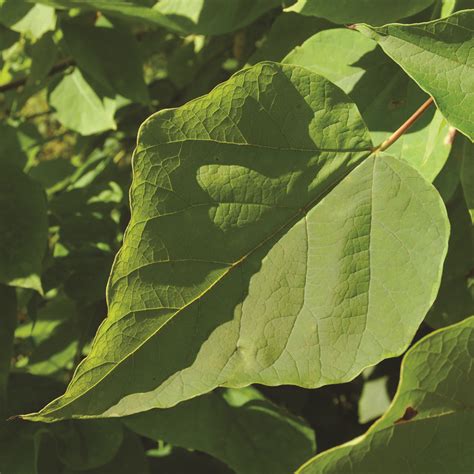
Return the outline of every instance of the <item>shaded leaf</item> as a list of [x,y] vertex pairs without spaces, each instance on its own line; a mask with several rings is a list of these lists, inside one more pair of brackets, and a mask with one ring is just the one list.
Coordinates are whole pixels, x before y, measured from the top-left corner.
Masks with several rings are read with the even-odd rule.
[[325,18],[335,23],[344,24],[359,22],[365,22],[379,25],[413,15],[423,10],[433,4],[435,0],[365,0],[357,2],[353,0],[299,0],[288,10],[298,12],[304,15],[308,15]]
[[458,189],[454,199],[448,203],[447,208],[451,226],[451,232],[447,256],[445,261],[441,286],[436,300],[427,317],[426,322],[434,328],[440,328],[460,321],[474,313],[474,301],[468,284],[474,269],[474,254],[472,224],[468,209],[461,189]]
[[[97,10],[129,20],[142,21],[159,25],[180,33],[194,33],[210,35],[222,34],[242,28],[270,9],[280,5],[282,0],[260,0],[256,2],[252,0],[235,0],[229,3],[218,0],[162,0],[153,7],[149,7],[132,0],[123,0],[119,2],[112,2],[108,0],[40,0],[40,3],[61,8],[79,8],[89,10]],[[35,3],[39,0],[25,0],[31,3]]]
[[298,67],[264,63],[240,72],[207,95],[184,106],[156,114],[142,125],[134,161],[134,180],[131,191],[132,218],[108,285],[109,315],[98,331],[89,356],[80,364],[66,394],[29,419],[48,420],[86,416],[121,416],[155,408],[170,407],[220,386],[239,387],[256,382],[269,385],[290,384],[312,387],[352,380],[363,368],[404,351],[436,296],[448,238],[446,213],[438,193],[414,170],[401,161],[386,156],[370,157],[372,142],[356,108],[346,95],[324,78]]
[[293,416],[269,402],[254,388],[249,387],[241,390],[229,389],[219,393],[213,393],[182,403],[176,407],[164,410],[154,410],[127,417],[124,421],[131,429],[144,436],[157,440],[163,440],[173,445],[206,452],[226,463],[237,473],[258,474],[264,472],[287,473],[292,471],[315,450],[314,432],[300,419]]
[[0,282],[8,285],[34,289],[42,293],[40,278],[43,257],[46,249],[48,233],[47,205],[44,193],[40,186],[16,167],[3,163],[0,167]]
[[62,22],[62,29],[68,50],[77,63],[81,70],[94,79],[108,92],[110,96],[120,95],[136,102],[146,103],[149,99],[148,92],[143,76],[143,65],[140,59],[140,51],[134,36],[123,28],[93,27],[72,22]]
[[474,463],[472,444],[474,417],[472,406],[472,394],[474,387],[472,356],[474,337],[474,316],[463,322],[436,332],[419,341],[404,357],[399,388],[388,412],[368,430],[365,435],[343,445],[320,454],[301,467],[298,473],[357,473],[378,472],[382,464],[384,472],[397,474],[408,469],[421,473],[435,473],[470,472]]
[[439,109],[450,123],[474,141],[474,57],[472,53],[474,46],[474,10],[466,10],[454,14],[446,18],[430,22],[408,25],[392,24],[377,28],[366,25],[356,25],[359,31],[377,41],[386,53],[395,61],[428,93],[433,97]]

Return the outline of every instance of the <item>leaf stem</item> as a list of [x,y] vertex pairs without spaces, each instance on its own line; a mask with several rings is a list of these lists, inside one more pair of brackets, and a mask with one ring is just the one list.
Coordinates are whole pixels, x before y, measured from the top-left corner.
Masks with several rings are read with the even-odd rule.
[[424,104],[420,106],[414,114],[406,121],[387,139],[371,151],[375,152],[379,152],[384,151],[397,141],[415,122],[431,105],[433,103],[433,99],[430,97]]

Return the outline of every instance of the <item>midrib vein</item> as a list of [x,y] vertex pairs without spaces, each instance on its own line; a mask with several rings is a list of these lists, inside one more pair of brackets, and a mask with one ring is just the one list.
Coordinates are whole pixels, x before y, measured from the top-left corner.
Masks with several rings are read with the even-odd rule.
[[[126,354],[107,372],[98,380],[86,390],[80,393],[64,404],[52,410],[47,410],[48,406],[37,414],[49,415],[62,410],[84,396],[95,388],[125,361],[136,352],[140,350],[143,346],[157,334],[172,320],[181,313],[205,296],[227,276],[230,272],[248,259],[253,254],[268,242],[285,229],[294,225],[310,211],[315,205],[344,179],[367,160],[372,154],[371,150],[365,157],[361,157],[359,162],[345,174],[335,181],[330,184],[306,205],[300,208],[294,215],[266,237],[253,248],[240,258],[234,262],[213,282],[202,292],[183,306],[173,314],[161,325],[147,337],[132,351]],[[78,365],[72,380],[74,380],[82,364],[87,362],[87,358]],[[67,392],[57,399],[52,401],[51,404],[65,396]],[[87,414],[86,416],[81,418],[87,418]]]

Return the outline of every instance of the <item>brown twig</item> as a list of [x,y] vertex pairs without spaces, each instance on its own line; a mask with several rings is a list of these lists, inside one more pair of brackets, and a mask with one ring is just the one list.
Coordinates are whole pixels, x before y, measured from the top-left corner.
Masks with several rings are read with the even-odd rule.
[[423,105],[419,107],[417,111],[405,122],[386,140],[372,150],[374,152],[379,152],[384,151],[397,141],[415,122],[431,105],[433,103],[433,99],[430,97]]

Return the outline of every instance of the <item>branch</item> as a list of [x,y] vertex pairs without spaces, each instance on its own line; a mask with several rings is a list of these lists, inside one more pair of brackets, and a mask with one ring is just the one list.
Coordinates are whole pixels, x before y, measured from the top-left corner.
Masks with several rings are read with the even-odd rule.
[[[6,84],[0,86],[0,93],[4,93],[13,90],[15,90],[25,85],[28,79],[28,75],[24,77],[16,80]],[[48,77],[53,76],[53,75],[63,71],[69,67],[76,64],[73,59],[69,58],[61,61],[52,67],[48,74]]]
[[378,146],[371,151],[376,152],[380,152],[384,151],[396,142],[415,122],[431,105],[433,103],[433,99],[430,97],[408,120],[404,123],[386,140]]

